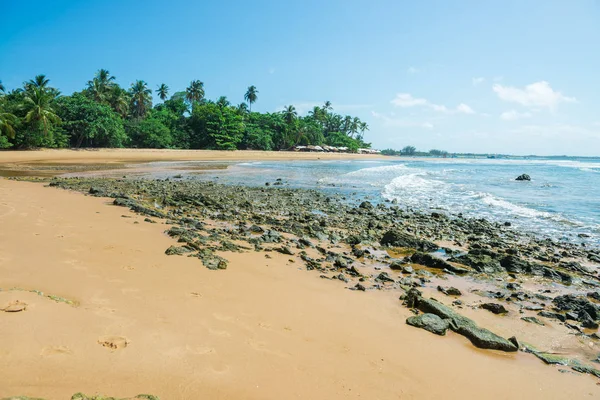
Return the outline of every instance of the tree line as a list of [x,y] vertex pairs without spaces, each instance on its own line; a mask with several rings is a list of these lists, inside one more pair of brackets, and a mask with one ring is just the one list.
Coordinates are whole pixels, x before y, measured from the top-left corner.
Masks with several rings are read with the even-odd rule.
[[[300,116],[292,104],[281,111],[269,113],[252,112],[252,105],[257,102],[259,90],[253,85],[248,88],[241,103],[234,105],[223,95],[215,101],[205,98],[204,82],[194,79],[186,89],[172,94],[168,84],[160,84],[153,92],[145,81],[137,80],[127,89],[120,86],[108,70],[100,69],[81,91],[62,96],[59,90],[51,86],[48,78],[43,74],[23,83],[22,87],[7,91],[0,80],[0,148],[24,149],[42,147],[58,148],[71,147],[114,147],[235,150],[233,149],[283,150],[290,149],[297,145],[324,145],[348,147],[352,151],[371,146],[363,140],[369,125],[356,117],[334,113],[331,102],[327,101],[320,107],[316,106],[305,116]],[[153,95],[162,101],[153,106]]]
[[407,156],[427,156],[442,157],[446,157],[450,154],[447,151],[434,149],[430,150],[427,152],[417,151],[416,147],[412,146],[406,146],[400,150],[389,149],[385,149],[381,151],[381,155],[400,156],[402,155]]

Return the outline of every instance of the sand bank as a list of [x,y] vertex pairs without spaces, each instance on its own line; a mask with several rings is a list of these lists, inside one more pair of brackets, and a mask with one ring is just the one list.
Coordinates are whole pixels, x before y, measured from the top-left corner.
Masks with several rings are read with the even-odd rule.
[[452,399],[585,398],[598,396],[600,389],[595,378],[560,373],[523,353],[502,354],[474,349],[464,338],[451,334],[443,339],[404,324],[409,313],[391,292],[352,292],[331,281],[316,279],[278,253],[268,260],[260,253],[232,254],[226,271],[209,271],[196,259],[163,255],[173,241],[164,234],[164,224],[149,224],[127,210],[107,205],[108,201],[28,183],[0,180],[0,308],[17,299],[28,304],[26,311],[15,313],[0,312],[0,397],[18,394],[64,400],[77,391],[124,396],[150,392],[164,399],[214,398],[219,399],[276,399],[287,398]]

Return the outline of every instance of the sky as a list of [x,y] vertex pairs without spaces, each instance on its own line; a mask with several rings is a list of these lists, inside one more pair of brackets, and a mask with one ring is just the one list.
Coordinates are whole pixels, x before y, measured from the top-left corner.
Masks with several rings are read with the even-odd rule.
[[215,99],[224,94],[234,104],[241,102],[248,86],[256,85],[260,94],[252,110],[272,112],[292,103],[301,114],[329,99],[338,113],[356,115],[370,125],[365,137],[376,148],[400,148],[411,144],[421,150],[439,149],[454,152],[600,156],[600,0],[515,0],[493,1],[467,0],[318,0],[286,1],[266,0],[238,1],[80,0],[26,1],[0,0],[0,79],[9,90],[20,86],[25,81],[42,72],[65,94],[81,90],[99,68],[108,69],[124,87],[141,78],[153,88],[164,82],[174,91],[183,91],[192,79],[199,79],[205,83],[206,96]]

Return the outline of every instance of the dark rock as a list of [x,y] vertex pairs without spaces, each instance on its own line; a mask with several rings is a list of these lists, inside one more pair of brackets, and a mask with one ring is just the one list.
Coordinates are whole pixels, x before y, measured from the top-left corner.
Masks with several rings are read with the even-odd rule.
[[368,201],[363,201],[359,206],[359,208],[364,209],[370,210],[374,208],[372,204]]
[[452,296],[461,296],[462,294],[462,292],[458,289],[454,287],[445,288],[441,286],[437,286],[437,290],[447,295]]
[[518,181],[531,181],[531,177],[530,176],[526,174],[522,174],[515,179]]
[[600,292],[588,292],[586,296],[595,300],[600,301]]
[[458,257],[454,257],[448,260],[450,261],[466,265],[471,267],[477,271],[491,274],[501,272],[504,270],[501,265],[499,261],[486,252],[482,252],[474,250],[471,250],[469,253]]
[[449,327],[449,320],[445,320],[434,314],[426,313],[421,315],[409,317],[406,321],[408,325],[424,329],[432,333],[439,335],[445,335],[447,330]]
[[435,257],[429,254],[421,252],[415,252],[409,259],[414,263],[426,266],[432,268],[440,269],[444,269],[458,274],[463,274],[469,272],[469,270],[465,268],[459,267],[451,264],[440,258]]
[[412,301],[418,309],[425,313],[431,313],[437,315],[443,319],[450,319],[450,328],[457,333],[466,337],[477,347],[487,349],[492,349],[513,352],[519,350],[514,344],[486,329],[478,327],[475,322],[455,312],[441,303],[433,299],[426,299],[418,295],[410,291],[407,295],[407,301]]
[[480,306],[480,307],[489,311],[495,314],[504,314],[508,313],[508,310],[502,305],[494,303],[485,303]]
[[555,297],[552,301],[555,306],[558,310],[565,311],[573,311],[577,313],[583,311],[587,312],[594,321],[598,320],[600,313],[600,307],[592,303],[584,297],[570,294]]
[[360,283],[358,283],[352,288],[351,289],[351,290],[366,291],[366,287]]
[[396,229],[394,229],[385,233],[380,242],[383,245],[398,247],[413,248],[418,249],[422,251],[436,251],[439,247],[435,243],[425,240],[421,239],[409,234]]
[[537,314],[537,315],[543,317],[551,319],[556,319],[562,322],[564,322],[566,321],[566,317],[564,315],[556,313],[546,311],[542,311]]
[[545,326],[545,324],[541,321],[538,319],[534,317],[529,317],[521,317],[521,320],[531,323],[533,323],[541,326]]
[[377,276],[376,280],[378,281],[385,282],[389,282],[393,283],[395,282],[394,279],[390,278],[388,274],[386,272],[382,272]]
[[283,246],[279,248],[275,248],[276,251],[282,254],[289,255],[294,255],[294,254],[288,246]]

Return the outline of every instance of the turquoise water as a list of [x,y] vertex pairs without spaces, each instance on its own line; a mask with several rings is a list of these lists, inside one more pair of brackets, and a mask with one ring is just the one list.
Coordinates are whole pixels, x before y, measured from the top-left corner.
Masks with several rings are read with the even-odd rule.
[[[596,246],[600,245],[600,159],[501,159],[468,159],[426,160],[389,158],[381,161],[314,161],[250,162],[233,164],[227,169],[189,176],[195,179],[215,179],[223,183],[265,186],[265,182],[273,183],[279,177],[287,187],[313,188],[344,193],[352,201],[367,197],[375,201],[397,200],[399,205],[420,210],[443,210],[449,213],[485,218],[500,222],[510,222],[515,227],[544,236],[588,244]],[[533,178],[530,182],[515,181],[516,177],[524,172]],[[175,174],[179,165],[189,166],[197,163],[169,163]]]

